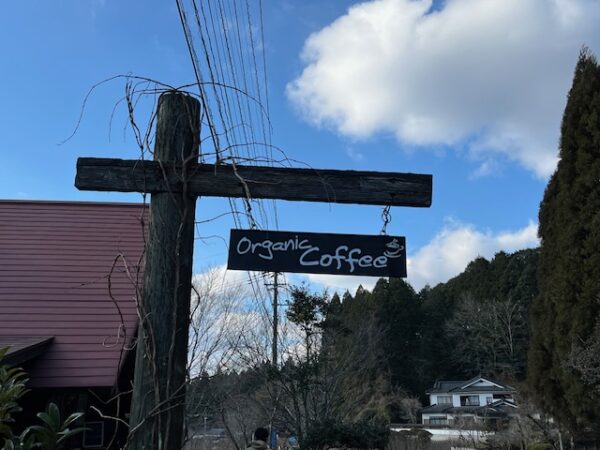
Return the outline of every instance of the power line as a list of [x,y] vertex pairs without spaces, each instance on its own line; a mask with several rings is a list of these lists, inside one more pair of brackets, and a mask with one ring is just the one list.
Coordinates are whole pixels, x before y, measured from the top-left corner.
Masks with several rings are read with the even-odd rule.
[[[199,3],[195,0],[187,1],[192,8],[196,39],[200,45],[197,49],[183,0],[177,0],[177,5],[188,51],[196,79],[204,117],[208,126],[208,133],[213,146],[217,164],[227,158],[235,167],[240,159],[255,164],[262,159],[273,165],[272,129],[269,114],[268,86],[263,9],[262,0],[254,10],[248,0],[206,0]],[[229,207],[235,226],[240,228],[243,220],[253,228],[273,222],[278,229],[278,215],[275,201],[271,201],[268,212],[263,201],[258,201],[247,196],[241,200],[243,207],[239,206],[239,200],[228,199]],[[265,303],[266,296],[261,288],[262,281],[257,274],[248,273],[247,285],[251,287],[254,302],[265,317],[270,319]],[[259,22],[259,32],[262,55],[262,78],[259,71],[257,42],[254,21]],[[262,140],[264,148],[259,152],[259,144]],[[232,86],[236,90],[230,90],[225,86]],[[221,140],[227,145],[222,148]],[[256,220],[255,211],[260,220]]]

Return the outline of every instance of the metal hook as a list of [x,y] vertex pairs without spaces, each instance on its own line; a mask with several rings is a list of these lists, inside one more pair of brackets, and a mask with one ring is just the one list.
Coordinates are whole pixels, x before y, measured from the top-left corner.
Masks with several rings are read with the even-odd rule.
[[387,227],[389,223],[390,223],[392,219],[390,211],[391,207],[391,205],[386,205],[383,209],[381,216],[381,217],[383,221],[383,226],[381,230],[381,234],[383,235],[387,235]]

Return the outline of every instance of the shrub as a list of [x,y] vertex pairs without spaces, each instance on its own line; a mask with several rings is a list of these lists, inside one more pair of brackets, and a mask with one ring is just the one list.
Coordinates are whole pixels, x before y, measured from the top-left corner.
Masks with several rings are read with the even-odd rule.
[[528,445],[527,444],[526,450],[551,450],[554,448],[551,444],[543,442],[535,442]]
[[351,423],[330,420],[321,423],[315,424],[309,429],[302,445],[302,449],[342,448],[365,449],[383,449],[387,444],[390,432],[388,423],[364,421]]
[[[12,425],[15,421],[13,415],[23,410],[17,402],[29,391],[26,387],[26,374],[22,369],[0,364],[0,436],[4,441],[3,450],[27,450],[36,449],[53,450],[61,448],[69,438],[84,431],[84,428],[69,428],[84,415],[80,413],[72,414],[62,421],[58,406],[53,403],[49,404],[46,411],[38,413],[37,417],[42,421],[42,425],[33,425],[28,427],[19,435],[13,435]],[[0,349],[0,363],[6,354],[8,349]]]

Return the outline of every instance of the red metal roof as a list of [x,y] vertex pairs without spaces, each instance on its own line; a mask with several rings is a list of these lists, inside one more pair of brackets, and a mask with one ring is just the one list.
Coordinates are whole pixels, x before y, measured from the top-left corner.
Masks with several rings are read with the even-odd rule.
[[142,275],[139,269],[144,246],[142,218],[147,208],[139,204],[22,201],[0,201],[0,336],[32,336],[55,337],[47,350],[32,363],[29,370],[31,387],[89,387],[112,386],[116,383],[118,371],[135,331],[136,322],[135,285],[136,277],[142,287]]

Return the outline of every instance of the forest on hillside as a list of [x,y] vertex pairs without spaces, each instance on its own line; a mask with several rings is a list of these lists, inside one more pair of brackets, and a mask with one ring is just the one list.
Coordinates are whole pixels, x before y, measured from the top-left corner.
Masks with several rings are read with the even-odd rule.
[[426,399],[425,392],[438,379],[467,380],[481,373],[516,385],[524,380],[529,336],[528,310],[537,292],[536,278],[539,249],[529,249],[510,254],[500,252],[490,261],[480,257],[472,261],[463,273],[445,283],[416,292],[408,283],[400,279],[379,279],[372,291],[359,287],[354,294],[347,292],[342,295],[311,292],[306,286],[295,287],[287,311],[287,319],[295,324],[301,337],[301,352],[285,359],[278,370],[267,361],[261,361],[242,371],[225,371],[210,375],[206,372],[191,382],[190,415],[206,417],[210,424],[229,427],[250,434],[254,422],[275,423],[279,428],[291,430],[302,436],[317,425],[332,422],[359,424],[380,424],[383,430],[389,422],[417,422],[419,409]]

